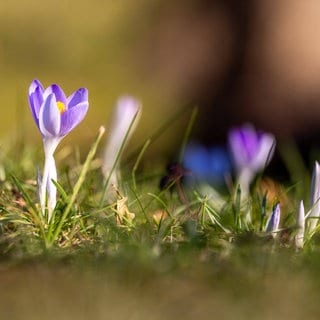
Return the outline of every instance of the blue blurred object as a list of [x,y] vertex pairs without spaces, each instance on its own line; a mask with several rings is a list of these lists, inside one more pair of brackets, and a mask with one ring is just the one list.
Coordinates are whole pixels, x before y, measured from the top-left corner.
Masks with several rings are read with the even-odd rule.
[[216,146],[211,148],[207,148],[200,144],[196,143],[190,143],[186,148],[184,155],[183,164],[185,168],[190,170],[191,174],[187,177],[189,182],[196,181],[200,181],[206,182],[212,184],[220,185],[224,183],[227,175],[231,174],[232,167],[231,164],[231,160],[228,152],[224,147]]

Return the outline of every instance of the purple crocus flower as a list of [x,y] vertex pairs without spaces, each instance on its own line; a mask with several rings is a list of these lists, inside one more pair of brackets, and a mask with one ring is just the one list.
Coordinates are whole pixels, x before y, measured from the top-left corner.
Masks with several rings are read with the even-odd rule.
[[248,194],[250,184],[256,174],[263,169],[270,161],[273,155],[275,146],[275,139],[273,135],[269,133],[264,133],[256,130],[250,124],[246,124],[241,127],[231,129],[229,133],[229,144],[235,167],[238,181],[243,194]]
[[45,158],[44,170],[39,191],[40,204],[43,212],[45,214],[46,202],[47,197],[48,220],[50,218],[56,203],[56,188],[51,180],[57,180],[57,176],[55,162],[53,156],[54,152],[62,138],[80,123],[86,114],[88,109],[88,92],[86,88],[80,88],[68,97],[58,85],[52,83],[48,88],[44,88],[39,80],[33,80],[29,88],[29,102],[31,111],[36,124],[42,134],[44,146]]
[[42,85],[38,80],[34,80],[29,87],[29,98],[30,108],[36,123],[43,137],[48,139],[52,138],[60,140],[82,121],[88,109],[88,92],[86,88],[80,88],[67,98],[62,90],[58,85],[54,84],[50,85],[48,88],[44,89]]

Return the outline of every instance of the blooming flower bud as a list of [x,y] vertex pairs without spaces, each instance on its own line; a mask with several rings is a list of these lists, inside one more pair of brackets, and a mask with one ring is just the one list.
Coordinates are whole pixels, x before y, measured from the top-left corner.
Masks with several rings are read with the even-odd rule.
[[86,88],[80,88],[67,98],[62,90],[57,84],[51,84],[48,88],[44,89],[41,83],[37,80],[33,80],[29,88],[29,101],[30,107],[34,120],[42,135],[44,147],[45,159],[44,169],[42,179],[39,190],[39,196],[42,212],[45,213],[46,205],[47,200],[48,217],[49,221],[56,202],[56,188],[52,181],[57,181],[57,175],[55,163],[53,155],[61,139],[80,123],[86,114],[88,109],[88,92]]
[[311,197],[310,202],[311,208],[308,217],[312,219],[308,219],[308,233],[312,233],[316,227],[317,226],[320,215],[320,166],[318,162],[316,160],[314,167],[312,176],[311,187]]
[[229,144],[234,164],[239,185],[240,185],[242,194],[248,194],[250,184],[257,173],[265,168],[265,167],[270,161],[273,155],[275,146],[275,139],[272,134],[256,131],[251,125],[247,124],[239,128],[231,129],[229,133]]

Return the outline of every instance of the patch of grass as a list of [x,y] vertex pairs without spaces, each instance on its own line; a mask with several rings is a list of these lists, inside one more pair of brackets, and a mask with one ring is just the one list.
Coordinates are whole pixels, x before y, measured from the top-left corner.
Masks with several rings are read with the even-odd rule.
[[[242,197],[240,188],[236,187],[229,192],[220,192],[212,186],[203,183],[190,185],[184,182],[183,169],[178,164],[165,173],[164,166],[149,172],[139,169],[146,149],[152,140],[147,139],[133,161],[122,170],[122,178],[119,186],[108,186],[108,197],[104,197],[106,181],[101,172],[101,159],[95,154],[103,133],[100,131],[85,160],[78,156],[69,155],[68,161],[59,171],[59,181],[55,183],[60,197],[49,224],[42,214],[37,197],[36,169],[31,164],[39,162],[37,153],[29,146],[22,146],[19,162],[11,161],[16,150],[8,150],[8,156],[3,156],[1,165],[2,171],[0,186],[0,267],[2,271],[0,280],[7,289],[0,297],[5,306],[0,312],[0,318],[20,319],[15,307],[18,302],[26,319],[70,319],[70,317],[104,319],[106,315],[111,318],[158,319],[177,317],[211,319],[213,314],[225,318],[233,318],[235,313],[239,319],[258,317],[262,319],[290,317],[314,317],[318,298],[319,236],[316,232],[301,251],[295,248],[295,211],[298,201],[294,184],[284,187],[258,176],[247,198]],[[275,235],[265,232],[265,226],[274,206],[279,200],[281,204],[281,224]],[[161,190],[159,184],[165,174],[166,182]],[[35,300],[39,306],[35,317],[33,305]],[[17,293],[13,287],[20,287]]]

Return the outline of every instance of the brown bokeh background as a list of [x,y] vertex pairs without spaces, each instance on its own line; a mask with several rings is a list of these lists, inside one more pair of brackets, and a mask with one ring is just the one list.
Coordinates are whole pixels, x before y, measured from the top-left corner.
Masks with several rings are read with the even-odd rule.
[[[1,4],[0,11],[0,93],[2,102],[1,115],[2,120],[1,133],[4,137],[19,132],[35,143],[39,143],[38,133],[29,113],[27,99],[27,89],[33,78],[39,78],[45,86],[54,82],[60,84],[68,94],[80,86],[86,86],[90,93],[90,108],[87,118],[65,142],[90,142],[101,124],[107,124],[113,106],[118,96],[125,93],[135,95],[143,102],[144,108],[142,119],[132,143],[137,145],[147,138],[178,109],[184,106],[189,109],[196,104],[199,108],[199,115],[193,133],[196,138],[208,144],[224,141],[228,127],[248,121],[253,122],[257,126],[274,133],[278,138],[295,137],[302,141],[314,137],[316,142],[319,131],[320,46],[317,33],[320,28],[320,2],[316,0],[243,1],[231,0],[220,1],[208,0],[175,0],[168,2],[157,0],[87,1],[81,0],[48,1],[22,0],[13,0]],[[180,144],[188,115],[173,124],[152,152],[169,154]]]

